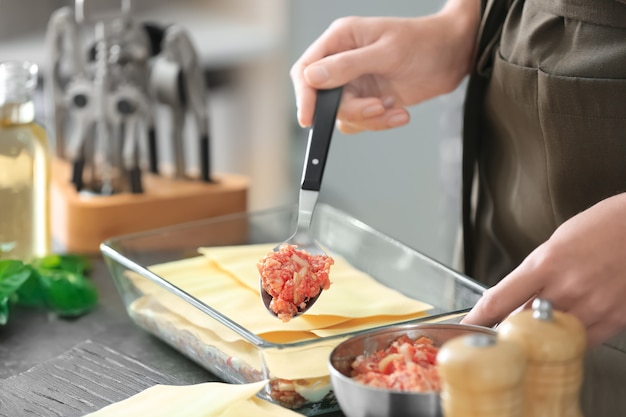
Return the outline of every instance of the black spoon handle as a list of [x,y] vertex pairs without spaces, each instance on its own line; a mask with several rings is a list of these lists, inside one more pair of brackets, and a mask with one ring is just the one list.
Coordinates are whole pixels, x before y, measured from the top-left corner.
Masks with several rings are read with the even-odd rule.
[[313,124],[310,130],[309,135],[305,160],[305,166],[303,174],[301,189],[313,191],[319,191],[320,189],[324,170],[335,124],[337,112],[341,98],[342,90],[342,86],[337,88],[325,90],[318,90],[315,110]]

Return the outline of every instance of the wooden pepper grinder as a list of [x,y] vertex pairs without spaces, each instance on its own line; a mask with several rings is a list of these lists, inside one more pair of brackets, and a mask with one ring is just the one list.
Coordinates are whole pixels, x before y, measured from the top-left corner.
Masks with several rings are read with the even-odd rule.
[[544,299],[535,299],[532,305],[532,310],[525,310],[506,319],[498,328],[499,338],[517,343],[523,347],[528,361],[524,385],[524,395],[525,417],[583,417],[580,405],[580,392],[583,376],[583,358],[586,347],[586,335],[584,327],[580,321],[572,315],[552,309],[551,303]]
[[523,350],[518,344],[507,341],[502,341],[493,336],[485,334],[475,334],[453,338],[442,345],[437,357],[437,365],[442,383],[441,398],[444,417],[523,417],[523,379],[526,360]]

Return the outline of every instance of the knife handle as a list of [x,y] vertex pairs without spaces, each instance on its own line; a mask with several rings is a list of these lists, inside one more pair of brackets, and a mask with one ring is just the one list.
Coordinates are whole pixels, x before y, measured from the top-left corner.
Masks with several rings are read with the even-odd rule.
[[210,143],[208,134],[202,134],[200,140],[200,145],[201,177],[204,182],[212,182],[211,176],[210,157]]
[[318,90],[313,123],[309,133],[301,190],[319,191],[321,187],[321,183],[329,149],[342,92],[342,86],[337,88],[325,90]]
[[154,126],[150,126],[148,129],[148,150],[149,166],[149,170],[151,173],[158,174],[159,169],[158,164],[158,148],[156,135],[156,131]]

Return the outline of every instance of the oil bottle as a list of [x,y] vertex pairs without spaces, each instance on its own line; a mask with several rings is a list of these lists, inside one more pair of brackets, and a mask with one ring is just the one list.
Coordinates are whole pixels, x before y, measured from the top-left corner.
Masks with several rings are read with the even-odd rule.
[[19,61],[0,62],[0,259],[17,259],[28,261],[35,257],[42,256],[50,252],[49,195],[50,166],[48,145],[45,130],[35,122],[35,112],[34,97],[37,84],[38,67],[34,63]]

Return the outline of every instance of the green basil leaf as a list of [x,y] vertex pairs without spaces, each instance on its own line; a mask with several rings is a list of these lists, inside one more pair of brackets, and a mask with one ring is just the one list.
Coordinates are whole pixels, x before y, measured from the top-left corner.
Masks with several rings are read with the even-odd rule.
[[0,260],[0,326],[8,321],[10,302],[16,302],[22,305],[33,307],[46,307],[60,316],[73,317],[84,314],[96,307],[98,300],[98,295],[94,284],[85,277],[85,273],[91,269],[89,258],[78,255],[50,255],[33,260],[29,265],[17,260]]
[[2,260],[0,263],[0,299],[4,298],[8,298],[27,280],[31,273],[31,269],[18,260]]
[[0,324],[5,324],[8,320],[9,301],[16,292],[29,277],[31,275],[32,269],[18,260],[0,260]]
[[46,299],[46,290],[42,287],[40,273],[35,269],[31,267],[31,273],[27,280],[20,287],[15,294],[15,302],[18,304],[29,307],[46,307],[47,304]]
[[40,281],[44,290],[47,307],[60,316],[69,317],[75,317],[86,313],[90,311],[97,305],[98,299],[97,291],[93,283],[81,274],[59,270],[40,270]]
[[89,258],[79,255],[74,255],[66,254],[60,255],[54,254],[32,260],[32,264],[36,269],[55,270],[59,270],[76,273],[77,274],[84,274],[91,270],[91,264]]

